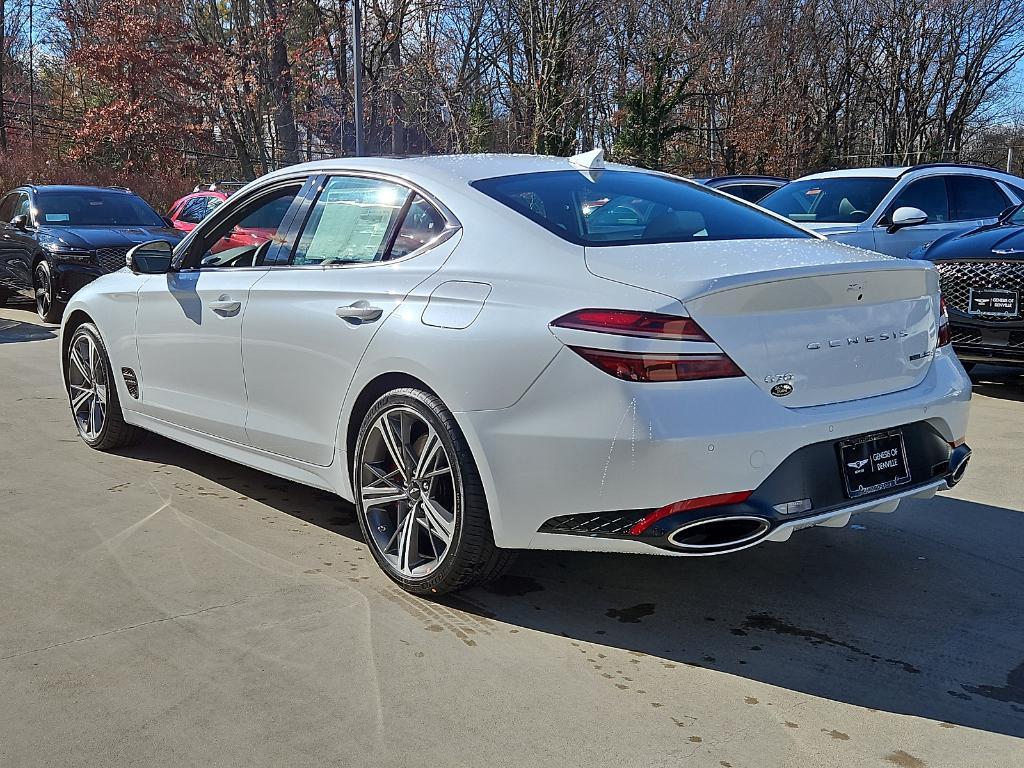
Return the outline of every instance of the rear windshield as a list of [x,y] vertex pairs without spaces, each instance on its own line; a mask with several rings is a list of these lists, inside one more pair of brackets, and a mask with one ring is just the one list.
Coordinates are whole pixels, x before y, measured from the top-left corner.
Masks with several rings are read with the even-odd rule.
[[162,227],[166,225],[159,215],[139,197],[129,193],[98,190],[48,192],[42,191],[37,194],[38,219],[41,224],[65,226],[141,226]]
[[806,232],[748,206],[729,199],[695,184],[649,173],[609,170],[587,173],[569,170],[506,176],[476,181],[472,186],[570,242],[587,246],[603,246],[721,240],[811,237]]
[[758,202],[760,206],[798,222],[807,223],[859,223],[865,221],[895,184],[896,179],[865,177],[835,177],[791,182],[768,195]]

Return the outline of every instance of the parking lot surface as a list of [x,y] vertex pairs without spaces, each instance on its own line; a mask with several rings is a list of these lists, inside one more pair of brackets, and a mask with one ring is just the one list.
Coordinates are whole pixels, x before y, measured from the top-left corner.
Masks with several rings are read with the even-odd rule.
[[893,515],[860,515],[847,529],[814,529],[731,556],[693,559],[535,552],[522,555],[512,573],[493,585],[433,603],[407,596],[380,573],[362,542],[351,506],[336,498],[157,438],[117,455],[95,453],[78,440],[59,379],[56,329],[41,325],[27,307],[0,311],[0,766],[485,766],[673,766],[735,768],[777,766],[1024,766],[1024,401],[1024,372],[979,367],[968,439],[976,454],[967,477],[956,489],[929,502],[907,502]]

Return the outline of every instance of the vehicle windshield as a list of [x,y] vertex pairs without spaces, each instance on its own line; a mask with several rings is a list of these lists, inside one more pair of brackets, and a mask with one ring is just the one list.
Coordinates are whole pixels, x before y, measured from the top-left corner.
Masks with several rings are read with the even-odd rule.
[[800,223],[842,223],[851,224],[865,221],[895,184],[895,179],[872,177],[837,177],[792,182],[772,192],[758,202],[760,206]]
[[1013,214],[1008,217],[1007,221],[1013,225],[1024,226],[1024,205],[1020,205],[1014,212]]
[[40,224],[64,226],[138,226],[163,227],[166,223],[148,204],[135,195],[123,192],[99,190],[76,190],[72,191],[40,191],[37,196],[38,220]]
[[650,173],[609,170],[588,173],[568,170],[542,172],[500,177],[476,181],[472,186],[566,240],[584,246],[601,246],[767,238],[807,238],[808,233],[764,213],[692,183]]

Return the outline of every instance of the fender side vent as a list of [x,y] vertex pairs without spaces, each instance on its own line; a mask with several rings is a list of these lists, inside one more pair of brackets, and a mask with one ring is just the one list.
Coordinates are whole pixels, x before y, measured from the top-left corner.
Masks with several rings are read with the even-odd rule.
[[133,369],[125,367],[121,369],[122,375],[129,393],[134,399],[139,400],[139,388],[136,374]]

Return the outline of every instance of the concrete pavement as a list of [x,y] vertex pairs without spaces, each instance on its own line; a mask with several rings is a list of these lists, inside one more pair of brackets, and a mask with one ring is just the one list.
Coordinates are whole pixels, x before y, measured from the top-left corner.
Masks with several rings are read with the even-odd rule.
[[976,454],[966,481],[934,502],[908,502],[893,516],[860,516],[849,529],[815,529],[732,556],[696,560],[529,552],[500,583],[434,604],[411,597],[391,585],[366,553],[350,506],[333,497],[155,438],[120,455],[95,453],[78,440],[59,381],[55,335],[26,309],[0,309],[0,767],[25,766],[548,766],[841,767],[1024,766],[1024,474],[1019,467],[1024,426],[1024,378],[997,368],[979,369],[969,440]]

